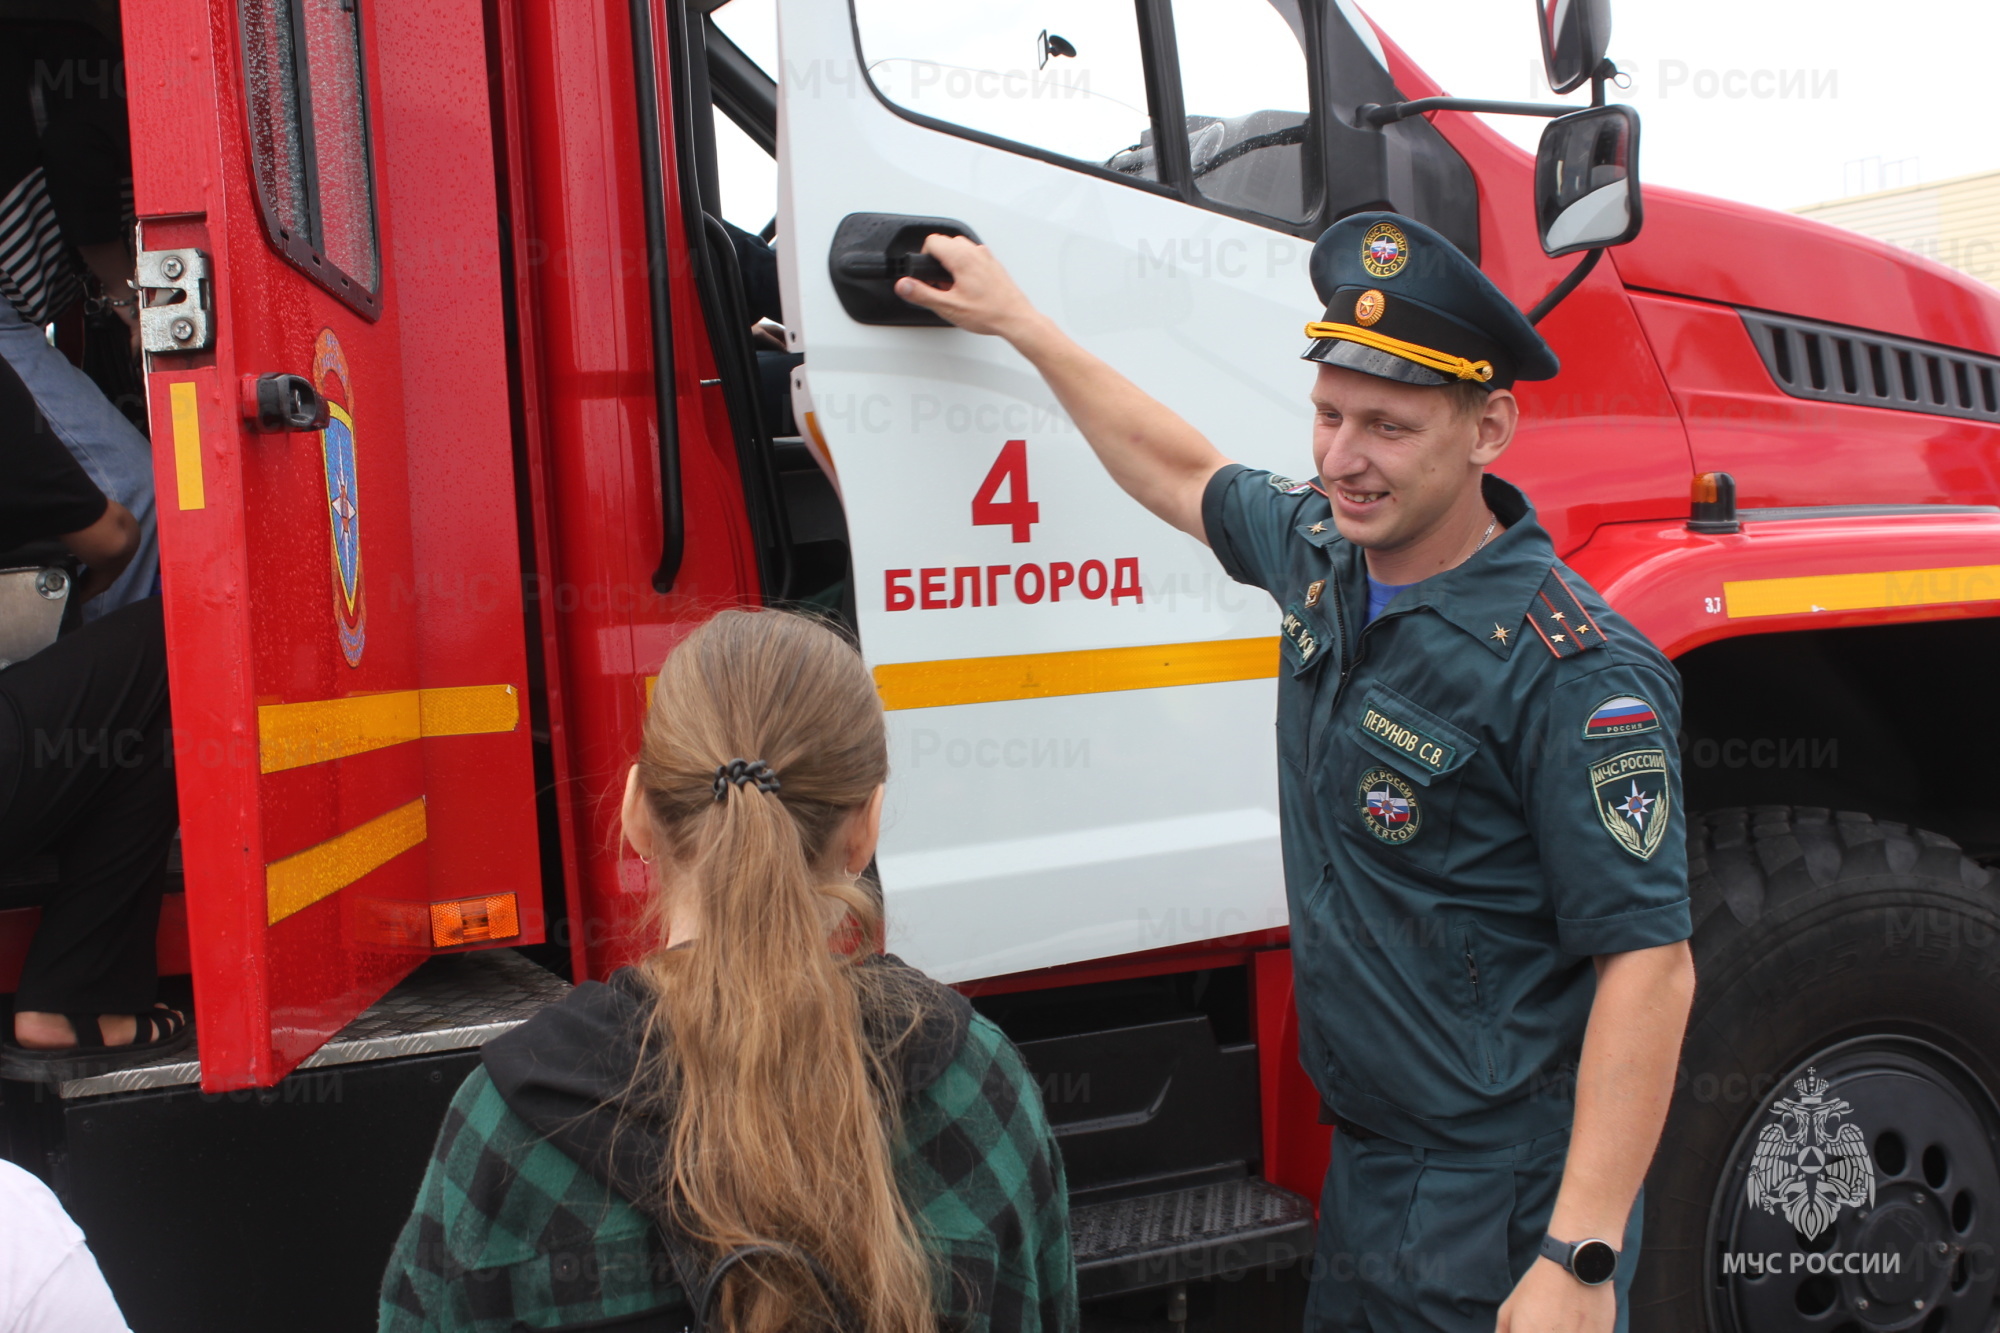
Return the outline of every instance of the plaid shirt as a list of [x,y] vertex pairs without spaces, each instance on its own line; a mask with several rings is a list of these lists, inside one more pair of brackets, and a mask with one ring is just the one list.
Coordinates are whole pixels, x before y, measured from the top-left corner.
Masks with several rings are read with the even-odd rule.
[[[520,1329],[555,1329],[666,1308],[686,1319],[686,1304],[653,1227],[645,1216],[512,1112],[482,1067],[466,1079],[447,1113],[416,1202],[385,1274],[380,1309],[380,1333],[511,1333]],[[1064,1169],[1034,1084],[1017,1051],[991,1022],[975,1015],[958,1056],[933,1083],[907,1100],[896,1168],[900,1185],[933,1254],[943,1259],[935,1300],[942,1328],[958,1333],[1074,1333],[1079,1321]]]

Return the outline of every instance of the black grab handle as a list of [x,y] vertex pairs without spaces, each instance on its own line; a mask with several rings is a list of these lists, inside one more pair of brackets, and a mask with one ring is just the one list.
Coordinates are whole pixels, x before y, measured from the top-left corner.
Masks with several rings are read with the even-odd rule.
[[833,288],[849,316],[861,324],[946,327],[946,320],[895,295],[894,281],[905,276],[940,285],[950,282],[950,275],[941,263],[921,251],[926,238],[936,233],[978,239],[966,225],[953,219],[889,214],[857,213],[844,218],[836,230],[828,259]]

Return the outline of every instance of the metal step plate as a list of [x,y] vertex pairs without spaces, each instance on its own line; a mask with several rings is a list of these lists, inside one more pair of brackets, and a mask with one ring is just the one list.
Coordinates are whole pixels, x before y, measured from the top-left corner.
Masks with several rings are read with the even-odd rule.
[[1081,1299],[1159,1288],[1177,1282],[1227,1277],[1291,1262],[1311,1255],[1314,1237],[1314,1208],[1306,1198],[1254,1177],[1073,1208],[1070,1219]]
[[[299,1066],[306,1069],[478,1047],[567,995],[570,985],[511,949],[496,949],[431,958]],[[193,1084],[200,1078],[198,1025],[194,1048],[156,1061],[58,1085],[61,1098],[69,1099]]]

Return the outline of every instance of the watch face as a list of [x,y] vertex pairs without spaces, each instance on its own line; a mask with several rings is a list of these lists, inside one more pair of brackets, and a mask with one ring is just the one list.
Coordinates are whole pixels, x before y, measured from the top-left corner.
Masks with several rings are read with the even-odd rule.
[[1593,1239],[1581,1242],[1573,1252],[1571,1270],[1578,1280],[1590,1285],[1598,1285],[1610,1280],[1615,1275],[1619,1254],[1605,1241]]

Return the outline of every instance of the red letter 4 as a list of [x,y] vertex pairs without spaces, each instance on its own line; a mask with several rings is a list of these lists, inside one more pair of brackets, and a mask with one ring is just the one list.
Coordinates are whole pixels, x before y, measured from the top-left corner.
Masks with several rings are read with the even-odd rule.
[[[974,526],[1012,526],[1012,541],[1022,544],[1030,540],[1030,527],[1039,521],[1039,505],[1029,499],[1029,492],[1025,440],[1009,440],[1004,446],[972,501],[972,522]],[[1003,480],[1009,484],[1009,499],[1003,503],[996,498]]]

